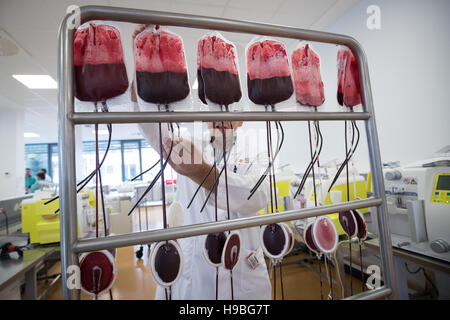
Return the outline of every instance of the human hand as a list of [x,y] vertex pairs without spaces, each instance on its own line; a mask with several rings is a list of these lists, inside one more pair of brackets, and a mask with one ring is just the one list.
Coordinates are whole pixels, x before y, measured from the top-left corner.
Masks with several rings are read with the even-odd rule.
[[[168,162],[175,171],[180,174],[188,177],[199,185],[211,169],[211,165],[206,162],[203,157],[202,152],[189,138],[175,137],[173,143],[172,152]],[[211,190],[214,183],[214,174],[209,174],[208,178],[204,182],[203,187],[209,190]],[[167,154],[170,150],[171,138],[166,138],[164,142],[163,155],[167,160]],[[216,171],[216,176],[219,174]]]

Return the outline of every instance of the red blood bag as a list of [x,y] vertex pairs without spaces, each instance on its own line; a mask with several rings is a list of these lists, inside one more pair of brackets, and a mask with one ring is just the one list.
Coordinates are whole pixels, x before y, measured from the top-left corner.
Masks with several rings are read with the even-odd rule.
[[338,81],[337,100],[340,105],[344,105],[348,107],[352,107],[361,104],[360,87],[358,67],[358,64],[355,57],[349,48],[340,45],[337,56],[338,68]]
[[260,235],[261,237],[261,245],[266,256],[272,259],[282,259],[286,253],[289,248],[290,244],[289,234],[286,228],[282,224],[277,223],[268,225],[262,227]]
[[282,43],[275,40],[265,39],[261,39],[261,41],[255,41],[249,45],[246,52],[247,66],[247,75],[248,95],[250,100],[256,104],[261,105],[273,105],[288,99],[293,94],[293,88],[289,65],[285,47]]
[[352,210],[356,221],[357,223],[357,236],[360,241],[362,241],[366,239],[367,237],[367,228],[365,220],[362,214],[357,210]]
[[150,263],[150,267],[152,275],[155,281],[160,285],[166,287],[170,286],[177,281],[181,274],[183,265],[183,261],[182,252],[180,247],[176,241],[172,240],[158,242],[151,253]]
[[349,237],[350,238],[357,235],[358,229],[358,225],[355,216],[352,211],[342,211],[344,212],[339,212],[339,221],[344,231]]
[[320,59],[317,53],[311,49],[308,43],[304,43],[292,53],[292,64],[294,84],[297,102],[303,105],[312,106],[316,107],[322,105],[325,99],[324,92],[324,87],[320,70]]
[[129,83],[123,57],[123,52],[120,34],[117,28],[109,25],[90,23],[88,26],[80,28],[75,32],[74,39],[74,60],[75,82],[75,95],[79,100],[97,102],[112,98],[122,94],[127,90]]
[[135,55],[137,94],[144,101],[150,103],[167,105],[171,103],[185,99],[189,93],[189,87],[186,63],[182,39],[178,36],[165,29],[153,26],[138,34],[135,40]]
[[308,248],[315,253],[319,255],[320,251],[317,247],[314,240],[312,230],[314,223],[315,222],[311,222],[305,227],[303,237]]
[[207,104],[207,99],[213,103],[223,106],[227,106],[240,100],[242,96],[239,77],[236,49],[234,45],[216,32],[212,35],[206,36],[199,40],[198,44],[197,59],[197,67],[198,91],[199,97],[203,103]]
[[222,256],[225,245],[227,238],[224,232],[217,232],[219,233],[208,234],[205,240],[203,249],[203,253],[206,260],[209,264],[215,267],[222,265]]
[[85,253],[80,256],[80,261],[79,263],[81,275],[81,288],[89,294],[97,296],[107,291],[112,287],[117,275],[117,268],[114,256],[107,250]]
[[235,231],[229,234],[225,243],[222,255],[222,259],[223,267],[228,270],[232,270],[239,261],[241,245],[241,239],[239,233]]
[[313,239],[317,248],[323,253],[329,254],[336,250],[338,242],[338,234],[335,226],[333,222],[329,217],[325,216],[321,216],[315,221],[312,229]]

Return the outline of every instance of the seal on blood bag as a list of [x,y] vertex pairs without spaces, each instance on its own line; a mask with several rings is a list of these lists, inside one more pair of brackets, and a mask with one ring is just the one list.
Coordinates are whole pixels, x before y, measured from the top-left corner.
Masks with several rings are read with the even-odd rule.
[[294,246],[294,235],[290,227],[285,223],[281,223],[282,227],[285,229],[288,234],[288,246],[286,251],[284,254],[284,256],[288,255],[292,250]]
[[235,232],[231,232],[228,236],[223,249],[222,258],[223,267],[228,270],[232,270],[237,263],[239,259],[240,250],[241,246],[241,239],[239,233]]
[[203,248],[203,254],[206,261],[211,265],[215,267],[222,265],[222,256],[225,245],[227,238],[224,232],[219,232],[217,233],[208,234],[205,240]]
[[304,232],[303,237],[308,248],[315,253],[318,254],[320,253],[319,249],[316,246],[313,236],[312,229],[314,222],[309,222],[311,223],[308,223],[304,230]]
[[73,46],[74,64],[75,86],[75,96],[82,101],[90,101],[94,102],[101,101],[123,94],[127,89],[129,84],[126,69],[124,62],[122,45],[119,30],[112,26],[101,24],[98,25],[91,23],[87,27],[79,28],[75,33]]
[[273,40],[266,40],[262,41],[257,41],[250,45],[247,50],[247,75],[248,95],[250,100],[256,104],[261,105],[272,105],[281,102],[290,98],[293,93],[293,87],[289,65],[285,47],[281,42]]
[[331,253],[335,251],[338,243],[338,235],[337,230],[333,222],[329,217],[325,216],[320,216],[322,217],[317,218],[313,225],[312,229],[313,239],[317,248],[322,252],[326,254]]
[[357,229],[358,229],[356,237],[361,241],[365,240],[367,237],[367,228],[365,220],[362,214],[357,210],[352,210],[357,223]]
[[344,212],[339,212],[339,221],[345,233],[351,238],[354,236],[356,236],[358,231],[358,227],[356,219],[352,211],[342,211]]
[[154,279],[158,284],[164,287],[168,287],[177,281],[181,274],[182,269],[183,265],[183,261],[182,252],[180,247],[176,241],[172,240],[158,242],[151,254],[151,272]]
[[264,252],[269,258],[274,259],[279,259],[283,257],[288,249],[289,245],[289,234],[285,227],[280,224],[276,223],[274,224],[266,225],[261,228],[260,237],[261,235],[261,244]]
[[109,290],[112,286],[117,276],[117,268],[114,256],[110,251],[104,250],[86,253],[85,253],[80,256],[80,262],[79,262],[81,277],[80,276],[82,290],[91,295],[99,295]]

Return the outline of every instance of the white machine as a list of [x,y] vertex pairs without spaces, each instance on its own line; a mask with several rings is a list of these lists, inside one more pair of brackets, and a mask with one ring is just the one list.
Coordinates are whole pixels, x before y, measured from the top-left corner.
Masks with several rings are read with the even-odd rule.
[[418,161],[402,167],[384,168],[385,184],[390,225],[392,235],[393,245],[450,262],[450,146],[443,150],[436,157]]

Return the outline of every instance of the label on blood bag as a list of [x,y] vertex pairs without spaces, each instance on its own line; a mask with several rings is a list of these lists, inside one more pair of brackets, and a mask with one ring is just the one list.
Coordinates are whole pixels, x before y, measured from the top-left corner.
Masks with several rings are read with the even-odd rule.
[[259,264],[259,262],[256,256],[256,252],[252,251],[246,258],[246,260],[249,265],[252,269],[256,269],[256,268]]

